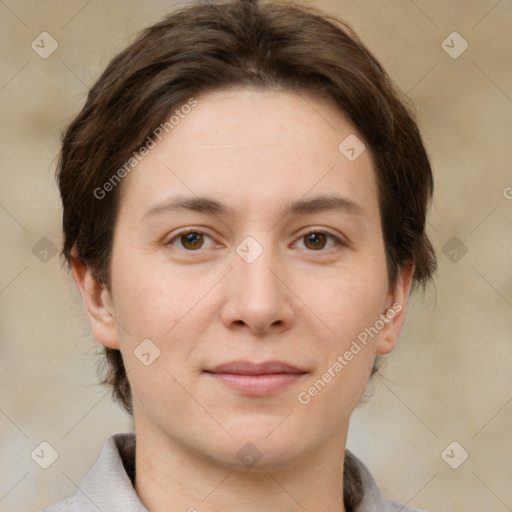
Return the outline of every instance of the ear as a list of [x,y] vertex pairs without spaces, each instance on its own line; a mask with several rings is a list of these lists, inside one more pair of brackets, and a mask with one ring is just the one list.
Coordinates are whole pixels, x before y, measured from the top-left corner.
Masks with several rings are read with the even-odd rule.
[[116,328],[116,322],[112,306],[111,296],[107,288],[96,280],[91,270],[79,257],[71,255],[69,259],[76,285],[82,296],[86,309],[91,329],[95,339],[108,348],[119,349],[119,343]]
[[399,268],[399,273],[396,284],[390,291],[386,310],[381,316],[384,326],[380,333],[376,348],[377,354],[383,355],[391,352],[395,347],[405,319],[405,315],[410,292],[415,268],[414,262],[409,265]]

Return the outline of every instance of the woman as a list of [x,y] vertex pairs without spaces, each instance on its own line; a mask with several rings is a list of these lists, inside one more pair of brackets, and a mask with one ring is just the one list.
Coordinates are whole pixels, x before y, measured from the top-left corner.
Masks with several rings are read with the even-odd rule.
[[237,0],[222,3],[202,3],[180,10],[147,30],[111,62],[91,91],[83,109],[64,134],[57,176],[63,202],[64,252],[82,294],[94,337],[104,345],[109,370],[105,378],[115,397],[134,418],[135,433],[112,436],[77,494],[45,510],[252,511],[412,511],[383,496],[364,464],[345,448],[350,417],[374,369],[376,356],[392,352],[401,330],[411,288],[428,283],[435,269],[435,257],[424,227],[433,185],[430,164],[416,124],[381,66],[345,24],[303,5]]

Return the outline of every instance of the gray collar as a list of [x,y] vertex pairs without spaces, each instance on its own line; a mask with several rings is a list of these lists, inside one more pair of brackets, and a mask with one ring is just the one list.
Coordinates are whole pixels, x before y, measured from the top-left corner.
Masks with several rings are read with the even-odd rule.
[[[100,457],[85,479],[74,497],[49,507],[41,512],[55,512],[72,510],[74,512],[98,512],[98,510],[105,512],[148,512],[139,499],[133,487],[135,452],[135,437],[133,433],[125,433],[112,436],[105,443]],[[353,512],[421,512],[387,499],[382,495],[369,471],[363,463],[346,449],[346,457],[350,457],[353,464],[357,469],[361,478],[363,490],[363,500]]]

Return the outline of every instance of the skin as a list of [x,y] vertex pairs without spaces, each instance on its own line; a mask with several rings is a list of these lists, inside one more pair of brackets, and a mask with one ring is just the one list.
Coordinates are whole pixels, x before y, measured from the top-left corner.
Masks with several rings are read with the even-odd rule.
[[[241,511],[342,511],[342,469],[349,419],[367,384],[376,354],[387,354],[394,348],[403,323],[414,267],[401,268],[396,286],[389,290],[375,175],[369,149],[351,162],[338,149],[339,143],[357,130],[326,100],[288,92],[267,92],[243,88],[197,96],[198,105],[125,177],[112,250],[110,291],[95,281],[90,270],[75,258],[72,263],[76,283],[82,292],[93,334],[105,346],[121,350],[132,389],[136,438],[136,491],[150,512],[192,511],[209,512],[233,509]],[[288,362],[308,372],[287,388],[267,396],[247,396],[216,381],[203,370],[231,360]],[[403,308],[308,404],[301,404],[296,397],[319,379],[365,328],[370,327],[396,302]],[[337,195],[358,204],[361,215],[342,209],[282,215],[286,203],[326,195]],[[176,193],[186,197],[207,196],[225,204],[234,215],[161,208]],[[248,264],[235,250],[247,236],[253,237],[264,250],[254,262]],[[147,367],[133,353],[144,338],[152,340],[161,354]],[[263,455],[253,467],[246,466],[236,453],[249,441]],[[179,232],[192,227],[205,233],[195,250]],[[331,234],[314,247],[304,235],[309,228]]]

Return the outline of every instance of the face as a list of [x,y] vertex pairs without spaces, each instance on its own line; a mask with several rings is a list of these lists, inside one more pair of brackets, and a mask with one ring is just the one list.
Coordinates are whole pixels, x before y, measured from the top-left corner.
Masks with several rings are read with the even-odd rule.
[[[394,346],[404,317],[411,272],[402,271],[396,287],[389,290],[374,168],[368,148],[355,158],[362,146],[355,128],[327,101],[292,93],[238,89],[197,96],[197,106],[152,148],[122,183],[122,194],[112,250],[110,292],[90,284],[89,316],[95,337],[108,347],[121,349],[133,397],[136,429],[210,459],[234,466],[243,464],[243,449],[263,454],[261,464],[282,464],[318,453],[343,452],[349,418],[367,384],[376,354],[388,353]],[[351,146],[338,146],[350,135]]]

